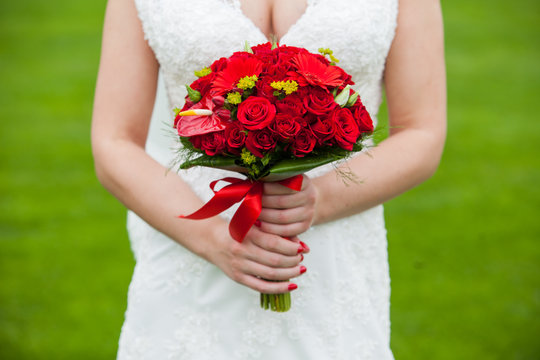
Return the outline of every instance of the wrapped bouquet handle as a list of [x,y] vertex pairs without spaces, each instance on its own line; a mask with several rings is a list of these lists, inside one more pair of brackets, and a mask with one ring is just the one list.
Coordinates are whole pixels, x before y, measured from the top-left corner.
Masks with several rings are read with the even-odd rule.
[[[217,215],[239,202],[243,202],[233,216],[229,225],[229,231],[232,237],[238,242],[242,242],[250,228],[251,228],[261,213],[262,207],[263,181],[252,181],[248,179],[243,180],[238,178],[231,177],[227,177],[211,182],[210,187],[215,195],[204,205],[200,209],[189,215],[185,216],[181,215],[180,218],[196,220],[209,218]],[[276,182],[282,185],[297,191],[301,190],[303,178],[302,175],[298,175]],[[230,183],[218,191],[215,190],[215,186],[221,181]]]

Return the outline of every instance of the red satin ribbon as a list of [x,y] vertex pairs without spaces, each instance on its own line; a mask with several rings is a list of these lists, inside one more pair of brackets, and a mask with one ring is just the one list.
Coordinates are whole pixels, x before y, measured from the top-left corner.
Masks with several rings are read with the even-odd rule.
[[[263,182],[259,181],[253,182],[249,180],[242,180],[237,178],[228,177],[214,181],[209,185],[215,196],[211,199],[197,211],[187,216],[178,216],[181,218],[198,220],[212,217],[226,210],[236,203],[243,201],[231,220],[229,227],[229,231],[232,237],[239,242],[242,242],[247,233],[260,215],[262,208],[262,204]],[[296,191],[301,190],[303,178],[301,174],[296,176],[279,181],[278,183]],[[215,185],[220,181],[231,183],[218,191],[215,190]]]

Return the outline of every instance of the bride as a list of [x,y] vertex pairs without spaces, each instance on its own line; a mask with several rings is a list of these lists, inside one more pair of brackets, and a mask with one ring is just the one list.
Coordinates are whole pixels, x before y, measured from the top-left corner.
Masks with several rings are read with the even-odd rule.
[[[443,148],[446,126],[446,93],[441,10],[438,0],[140,0],[109,0],[105,20],[101,59],[96,89],[92,130],[92,143],[97,175],[102,184],[127,207],[130,240],[137,261],[129,291],[126,317],[120,338],[118,359],[393,359],[390,347],[389,284],[386,235],[381,204],[426,180],[437,168]],[[245,40],[254,46],[275,35],[281,44],[303,47],[314,53],[320,47],[330,47],[341,61],[339,65],[353,77],[355,87],[375,121],[385,87],[390,123],[390,136],[367,154],[362,153],[349,160],[346,166],[362,181],[345,186],[330,165],[305,174],[302,191],[294,192],[278,184],[265,183],[260,225],[252,228],[241,245],[230,237],[227,230],[230,214],[201,221],[179,220],[175,215],[192,213],[212,196],[208,183],[228,175],[221,171],[197,169],[179,173],[167,172],[175,147],[165,123],[172,123],[172,108],[183,106],[186,85],[194,80],[193,71],[208,65],[214,60],[240,50]],[[292,291],[293,307],[288,313],[275,313],[259,309],[258,292],[280,293]]]

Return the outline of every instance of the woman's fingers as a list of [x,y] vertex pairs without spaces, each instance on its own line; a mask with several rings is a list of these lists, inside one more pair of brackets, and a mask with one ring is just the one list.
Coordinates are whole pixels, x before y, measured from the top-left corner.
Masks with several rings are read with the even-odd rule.
[[313,217],[314,208],[309,207],[295,207],[297,208],[285,209],[281,209],[263,208],[260,215],[258,219],[261,221],[276,224],[289,224],[301,222],[310,221]]
[[315,211],[314,207],[308,206],[300,207],[288,209],[281,209],[263,208],[259,217],[260,222],[259,227],[262,231],[273,234],[289,237],[298,235],[308,230],[311,226],[315,215]]
[[[264,182],[263,186],[264,192],[265,194],[270,195],[281,195],[292,194],[297,192],[299,191],[293,190],[283,185],[278,182]],[[308,177],[304,175],[303,178],[301,191],[307,188],[305,187],[310,185],[310,181]]]
[[[246,237],[251,242],[262,249],[266,250],[266,251],[284,256],[293,257],[297,255],[303,251],[303,247],[297,243],[288,239],[283,238],[283,237],[262,231],[256,227],[252,227],[248,233]],[[296,235],[295,233],[290,235]]]
[[310,201],[309,197],[307,199],[307,194],[303,192],[294,192],[296,193],[284,194],[267,194],[266,192],[262,198],[262,208],[285,209],[298,207]]
[[263,265],[268,266],[275,268],[289,268],[297,266],[303,259],[300,254],[304,250],[300,251],[301,245],[297,243],[297,251],[294,256],[289,256],[269,251],[259,247],[258,245],[252,244],[251,248],[247,249],[245,256],[245,258],[251,261],[256,262]]
[[283,236],[292,236],[300,234],[308,230],[313,223],[315,218],[316,206],[318,193],[315,187],[307,176],[304,175],[303,187],[301,191],[296,192],[286,187],[276,183],[265,183],[264,191],[262,199],[262,210],[259,219],[261,223],[260,227],[263,231]]
[[246,275],[241,282],[244,285],[249,287],[258,292],[266,294],[277,294],[286,293],[291,291],[297,288],[297,285],[288,281],[276,282],[272,282],[261,279],[250,275]]
[[[233,280],[262,293],[285,293],[297,287],[287,280],[297,277],[306,272],[306,267],[300,264],[304,256],[298,253],[303,252],[304,248],[297,238],[293,238],[293,240],[284,239],[270,234],[265,234],[259,230],[254,230],[249,233],[241,244],[234,244],[233,258],[230,264],[232,267],[231,271]],[[271,247],[268,240],[272,238],[277,238],[294,249],[296,249],[293,256],[286,255],[268,250],[261,247],[257,244],[264,244]],[[276,248],[280,248],[282,244],[278,244]]]
[[250,261],[246,261],[244,270],[242,271],[246,274],[252,275],[266,280],[277,281],[285,281],[297,277],[306,272],[305,266],[301,265],[297,265],[293,267],[287,268],[277,268],[264,265],[256,262]]
[[254,227],[249,231],[242,244],[229,237],[223,238],[221,234],[217,234],[222,241],[216,241],[211,261],[215,264],[228,276],[235,281],[263,293],[284,293],[290,290],[289,286],[296,288],[288,280],[304,273],[307,269],[300,263],[303,259],[302,253],[310,251],[295,236],[290,239],[282,238],[276,235],[266,233]]
[[261,222],[260,227],[263,231],[275,234],[286,237],[293,236],[303,233],[310,228],[310,222],[306,221],[307,222],[302,222],[286,224],[276,224],[265,222]]

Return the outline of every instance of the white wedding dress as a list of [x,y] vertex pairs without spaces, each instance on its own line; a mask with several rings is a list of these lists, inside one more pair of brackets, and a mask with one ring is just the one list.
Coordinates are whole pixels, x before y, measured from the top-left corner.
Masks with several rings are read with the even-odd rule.
[[[188,360],[219,359],[304,359],[308,360],[351,359],[393,360],[390,346],[389,296],[390,292],[386,236],[382,205],[354,216],[315,227],[299,237],[312,248],[304,262],[308,272],[294,280],[300,288],[292,292],[292,309],[284,314],[260,309],[258,293],[231,280],[216,267],[194,255],[129,212],[128,227],[136,264],[128,296],[128,306],[119,344],[118,359],[184,359]],[[169,167],[177,144],[171,133],[172,108],[183,104],[186,85],[195,80],[193,71],[242,49],[245,39],[252,45],[267,42],[266,36],[241,12],[239,1],[215,0],[135,0],[145,35],[161,65],[161,77],[147,145],[148,154]],[[304,47],[313,52],[329,46],[340,61],[339,65],[352,75],[363,102],[374,118],[381,103],[382,77],[386,58],[396,29],[398,0],[309,0],[304,14],[279,41],[283,44]],[[208,183],[228,175],[223,171],[199,168],[181,172],[180,176],[206,201],[212,196]],[[327,166],[309,173],[313,177],[333,168]],[[187,226],[191,220],[178,220],[178,226]]]

